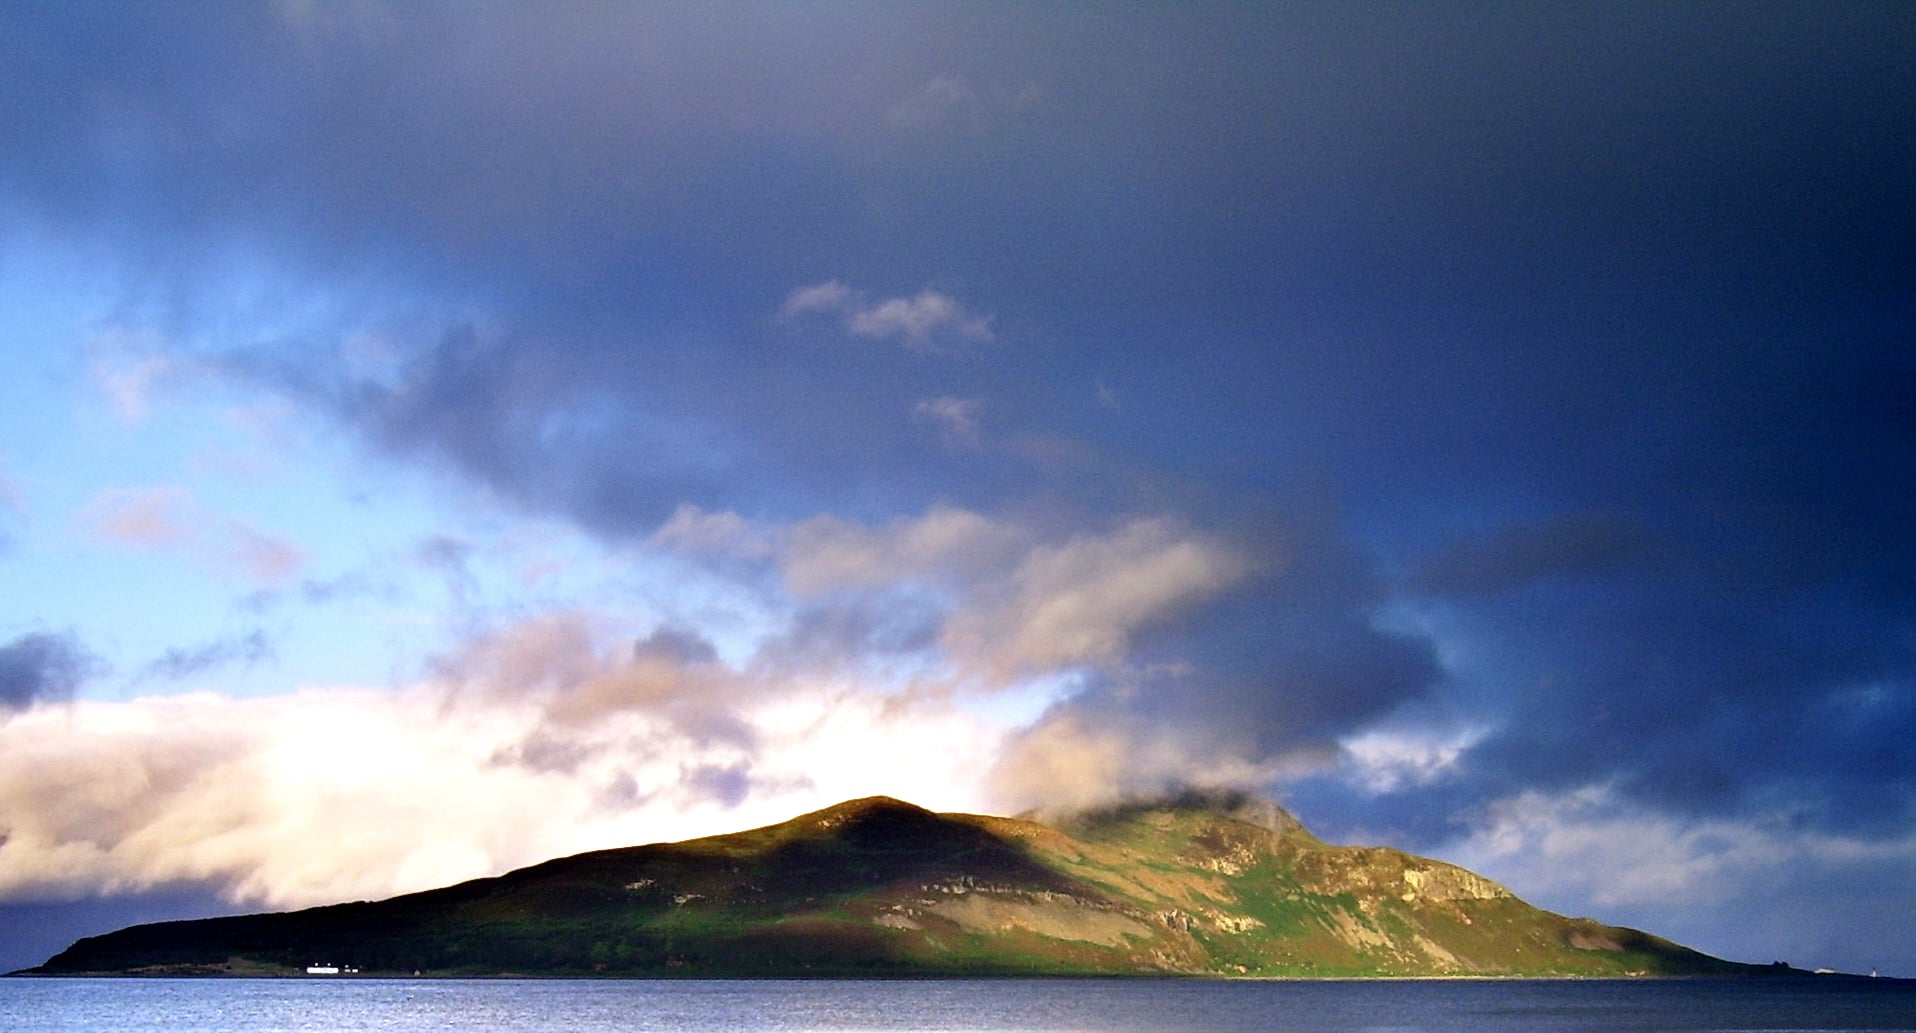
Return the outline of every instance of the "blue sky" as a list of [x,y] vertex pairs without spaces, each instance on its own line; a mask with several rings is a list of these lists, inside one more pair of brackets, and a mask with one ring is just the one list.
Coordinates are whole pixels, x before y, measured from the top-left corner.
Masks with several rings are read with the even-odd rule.
[[1470,864],[1545,907],[1643,927],[1733,959],[1916,973],[1916,607],[1912,170],[1916,164],[1916,21],[1902,5],[664,5],[287,3],[166,6],[20,4],[0,22],[0,803],[0,964],[19,965],[123,921],[390,895],[585,849],[743,828],[869,792],[960,810],[1065,809],[1195,785],[1273,796],[1328,839],[1385,843]]

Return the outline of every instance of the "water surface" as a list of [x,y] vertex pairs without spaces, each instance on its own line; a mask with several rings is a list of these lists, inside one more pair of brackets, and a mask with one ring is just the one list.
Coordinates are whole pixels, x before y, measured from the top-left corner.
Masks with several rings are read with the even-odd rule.
[[1916,986],[1890,981],[1481,981],[1235,982],[1140,980],[746,981],[667,980],[105,979],[0,979],[0,1030],[71,1031],[78,1033],[278,1033],[282,1031],[485,1031],[489,1033],[656,1031],[675,1033],[874,1033],[878,1031],[1076,1033],[1592,1033],[1916,1030]]

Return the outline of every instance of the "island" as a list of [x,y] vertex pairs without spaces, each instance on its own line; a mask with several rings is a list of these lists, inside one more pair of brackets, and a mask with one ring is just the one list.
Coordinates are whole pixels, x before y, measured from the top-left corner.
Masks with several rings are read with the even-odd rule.
[[856,800],[748,832],[579,854],[443,889],[303,910],[140,925],[81,940],[25,974],[303,975],[317,967],[327,976],[857,976],[1136,975],[1195,977],[1647,977],[1774,974],[1777,968],[1726,962],[1647,933],[1537,909],[1487,878],[1453,865],[1393,849],[1325,844],[1278,806],[1243,796],[1197,796],[1120,806],[1051,821],[929,811],[885,796]]

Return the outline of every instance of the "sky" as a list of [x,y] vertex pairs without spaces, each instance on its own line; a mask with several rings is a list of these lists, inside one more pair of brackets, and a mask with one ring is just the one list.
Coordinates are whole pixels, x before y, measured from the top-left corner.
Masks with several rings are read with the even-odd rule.
[[76,938],[137,921],[388,897],[589,849],[739,830],[877,792],[941,810],[1050,814],[1201,786],[1268,795],[1329,841],[1389,845],[1471,866],[1546,909],[1648,929],[1721,957],[1916,975],[1916,457],[1916,14],[1902,3],[655,4],[214,0],[203,4],[15,3],[0,7],[0,834],[0,968],[32,965]]

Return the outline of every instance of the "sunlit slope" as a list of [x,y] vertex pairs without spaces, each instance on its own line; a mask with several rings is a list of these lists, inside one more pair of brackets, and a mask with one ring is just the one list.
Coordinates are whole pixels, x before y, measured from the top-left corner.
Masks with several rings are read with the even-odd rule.
[[[1339,847],[1322,843],[1277,808],[1263,804],[1255,815],[1202,806],[1133,808],[1077,819],[1056,832],[1034,829],[1025,833],[1034,852],[1058,869],[1141,911],[1195,948],[1194,970],[1208,973],[1262,975],[1672,975],[1749,971],[1647,934],[1545,912],[1522,902],[1496,883],[1458,867],[1384,848]],[[1021,835],[1004,823],[1007,836]]]
[[42,966],[39,972],[287,972],[320,962],[355,966],[364,973],[758,975],[1075,973],[1304,976],[1543,975],[1681,975],[1751,971],[1641,933],[1539,911],[1472,872],[1396,851],[1323,845],[1278,809],[1203,802],[1123,809],[1046,825],[1027,820],[932,813],[888,798],[850,802],[767,828],[697,840],[583,854],[436,891],[295,912],[139,926],[80,941]]

